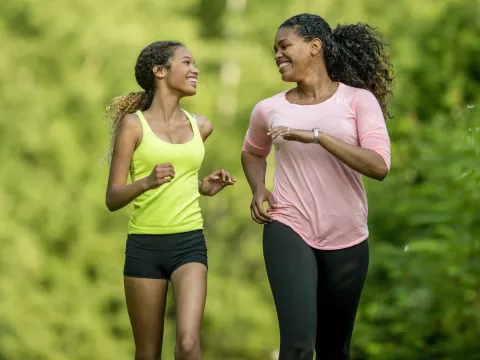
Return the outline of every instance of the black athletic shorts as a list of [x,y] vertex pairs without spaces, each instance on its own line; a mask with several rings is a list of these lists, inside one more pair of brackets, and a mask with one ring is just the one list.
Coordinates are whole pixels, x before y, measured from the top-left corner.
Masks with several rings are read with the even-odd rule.
[[207,253],[207,249],[204,235],[202,229],[188,232],[175,234],[159,235],[129,234],[126,243],[126,253],[124,268],[124,275],[134,277],[160,279],[169,279],[174,271],[184,264],[196,262],[203,264],[208,268]]

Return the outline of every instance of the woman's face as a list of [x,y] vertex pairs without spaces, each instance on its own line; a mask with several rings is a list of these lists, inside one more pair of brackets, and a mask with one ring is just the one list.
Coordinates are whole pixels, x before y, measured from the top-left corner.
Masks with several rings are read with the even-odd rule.
[[306,42],[304,39],[297,34],[294,28],[290,27],[282,27],[277,32],[274,45],[275,57],[276,63],[282,76],[282,80],[286,82],[300,82],[306,78],[308,70],[312,67],[313,56],[319,51],[318,46],[321,46],[318,39]]

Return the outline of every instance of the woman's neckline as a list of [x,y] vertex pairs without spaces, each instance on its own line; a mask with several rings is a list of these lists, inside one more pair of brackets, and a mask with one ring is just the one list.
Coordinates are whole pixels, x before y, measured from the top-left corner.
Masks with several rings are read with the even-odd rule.
[[338,93],[340,89],[344,84],[340,82],[337,82],[338,86],[334,93],[331,96],[325,100],[321,102],[314,104],[301,104],[291,103],[287,98],[287,93],[297,88],[294,88],[290,89],[283,92],[282,97],[283,101],[288,105],[296,107],[302,107],[304,108],[318,106],[323,105],[331,101]]
[[144,121],[147,127],[149,132],[158,140],[162,143],[169,145],[176,146],[187,145],[193,142],[196,138],[195,125],[191,118],[190,117],[191,115],[187,113],[184,109],[180,109],[186,117],[190,124],[193,135],[191,139],[186,142],[182,143],[173,143],[166,140],[160,137],[155,133],[143,114],[143,111],[139,110],[140,114]]

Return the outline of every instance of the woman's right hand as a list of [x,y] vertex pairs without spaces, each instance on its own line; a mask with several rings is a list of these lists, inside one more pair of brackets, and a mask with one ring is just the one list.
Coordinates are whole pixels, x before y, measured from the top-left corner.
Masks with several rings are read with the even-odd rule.
[[271,207],[276,207],[273,194],[264,186],[259,189],[253,194],[253,198],[250,206],[251,212],[251,216],[254,221],[260,224],[264,224],[268,223],[272,221],[271,217],[264,209],[263,204],[266,200]]
[[169,162],[164,164],[157,164],[154,168],[151,173],[147,178],[147,185],[149,189],[154,189],[166,183],[171,181],[175,176],[174,168]]

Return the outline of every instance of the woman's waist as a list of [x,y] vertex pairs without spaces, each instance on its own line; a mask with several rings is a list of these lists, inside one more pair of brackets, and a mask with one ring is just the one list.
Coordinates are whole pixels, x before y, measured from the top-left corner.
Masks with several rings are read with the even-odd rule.
[[165,212],[177,214],[192,208],[199,208],[199,199],[200,195],[198,189],[198,184],[196,181],[195,186],[173,186],[169,183],[161,185],[159,188],[150,190],[137,197],[134,201],[134,213],[151,212],[161,213]]
[[129,233],[137,231],[142,234],[166,234],[180,232],[190,230],[203,228],[203,219],[200,207],[198,201],[184,206],[178,206],[174,208],[169,208],[166,206],[161,206],[153,208],[141,208],[135,207],[129,219]]
[[[198,195],[198,173],[184,174],[179,174],[175,173],[175,176],[165,183],[156,188],[150,189],[145,192],[136,198],[138,199],[145,200],[151,198],[160,198],[164,199],[167,197],[180,198],[196,196]],[[141,174],[143,175],[134,179],[138,181],[147,177],[151,174],[150,173],[146,174]]]
[[368,229],[368,217],[366,209],[361,212],[351,211],[339,212],[334,209],[327,210],[311,211],[293,206],[280,206],[267,210],[272,220],[279,221],[299,231],[308,241],[315,242],[320,239],[324,241],[337,243],[346,240],[351,241],[351,236],[355,237],[359,234],[364,234]]
[[348,216],[352,214],[357,215],[368,214],[368,206],[367,199],[364,193],[354,194],[343,192],[336,193],[325,191],[298,191],[298,189],[280,189],[276,187],[273,192],[273,196],[275,200],[276,206],[270,209],[273,213],[284,214],[299,213],[306,217],[320,217],[327,214],[329,215]]

